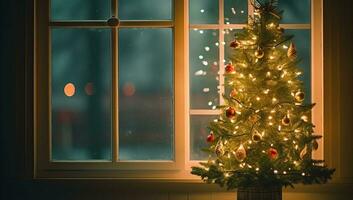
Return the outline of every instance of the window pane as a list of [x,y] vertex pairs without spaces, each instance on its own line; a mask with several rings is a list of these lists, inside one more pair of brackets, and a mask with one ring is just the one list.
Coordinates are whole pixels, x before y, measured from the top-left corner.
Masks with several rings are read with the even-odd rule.
[[111,0],[51,0],[51,16],[52,20],[107,20],[110,16],[110,8]]
[[279,3],[279,9],[284,11],[283,16],[281,23],[310,23],[310,8],[311,10],[310,0],[299,0],[301,1],[295,0],[280,0]]
[[310,103],[311,101],[311,44],[311,37],[310,35],[311,31],[309,30],[286,30],[286,34],[293,35],[294,35],[294,37],[293,41],[296,46],[298,55],[298,58],[302,60],[301,61],[298,66],[303,70],[303,73],[300,78],[304,83],[306,97],[304,101],[306,103]]
[[208,129],[208,126],[211,121],[218,118],[217,116],[205,115],[206,116],[197,115],[193,115],[195,116],[190,116],[190,145],[191,149],[190,154],[190,159],[193,160],[203,160],[207,159],[209,154],[205,152],[201,150],[210,146],[209,145],[206,140],[210,132]]
[[120,160],[172,160],[173,158],[173,91],[173,42],[172,29],[154,29],[121,29],[119,32],[119,156]]
[[219,104],[219,95],[218,91],[219,83],[219,78],[218,74],[219,70],[219,36],[218,30],[190,30],[190,40],[189,65],[190,87],[190,105],[191,109],[210,109],[214,106]]
[[52,102],[52,160],[80,160],[103,159],[111,159],[111,60],[110,31],[103,29],[52,29],[52,69],[52,90],[51,94]]
[[172,18],[172,0],[119,0],[119,18],[123,20],[171,20]]
[[243,23],[241,24],[247,23],[248,9],[248,1],[246,0],[224,0],[224,23],[227,24],[236,24]]
[[219,9],[218,4],[219,4],[217,0],[190,0],[189,7],[190,23],[193,24],[217,24],[219,19]]

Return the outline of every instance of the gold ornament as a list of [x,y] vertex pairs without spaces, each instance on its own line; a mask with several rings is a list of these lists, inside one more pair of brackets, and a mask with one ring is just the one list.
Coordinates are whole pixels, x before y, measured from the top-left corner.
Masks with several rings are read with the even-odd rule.
[[257,114],[253,114],[249,116],[249,121],[253,123],[257,122],[260,118],[261,117]]
[[290,119],[288,115],[288,114],[284,116],[282,120],[282,124],[286,126],[288,126],[290,123]]
[[266,83],[268,86],[273,86],[277,85],[277,81],[271,80],[267,80]]
[[288,59],[289,57],[292,61],[293,60],[297,58],[297,51],[295,45],[292,43],[290,43],[290,45],[288,49],[287,53]]
[[256,142],[260,141],[262,139],[262,135],[256,130],[255,130],[252,136],[252,140]]
[[303,101],[305,96],[304,92],[299,91],[295,93],[295,99],[300,102],[302,102]]
[[217,156],[222,156],[224,154],[224,150],[223,143],[221,142],[218,144],[217,144],[215,152],[216,152]]
[[265,53],[264,52],[261,48],[258,48],[255,52],[255,57],[259,59],[263,58]]
[[240,162],[242,162],[246,157],[246,151],[243,145],[242,143],[236,151],[235,154],[235,158]]
[[300,157],[302,160],[307,153],[307,147],[305,144],[305,146],[300,153]]

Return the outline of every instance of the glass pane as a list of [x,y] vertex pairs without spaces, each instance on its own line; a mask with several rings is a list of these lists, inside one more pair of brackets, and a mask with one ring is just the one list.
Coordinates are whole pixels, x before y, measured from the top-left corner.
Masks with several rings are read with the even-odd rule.
[[51,72],[52,92],[51,96],[52,100],[52,160],[74,160],[111,159],[111,47],[110,30],[106,29],[52,29],[52,65]]
[[190,82],[190,109],[211,109],[215,106],[219,104],[219,95],[218,91],[219,83],[219,75],[218,77],[219,69],[219,35],[218,30],[190,30],[189,72]]
[[209,145],[206,140],[209,133],[208,126],[211,121],[218,118],[218,116],[216,116],[210,115],[212,116],[205,115],[207,116],[193,115],[195,116],[190,116],[190,149],[191,147],[190,155],[190,159],[193,160],[203,160],[207,159],[209,154],[205,152],[201,150],[210,146]]
[[171,20],[172,18],[172,0],[119,0],[119,18],[123,20]]
[[173,99],[173,36],[172,29],[154,29],[121,29],[119,32],[119,156],[120,160],[172,160],[173,158]]
[[304,101],[306,103],[310,103],[311,101],[311,44],[311,31],[309,30],[285,30],[286,34],[293,35],[294,35],[294,37],[293,41],[296,46],[298,55],[298,58],[302,60],[301,61],[298,66],[303,70],[303,73],[300,78],[304,83],[306,97]]
[[51,0],[51,19],[54,20],[107,20],[110,16],[110,10],[111,0]]
[[241,24],[247,23],[248,9],[248,1],[246,0],[224,0],[224,23],[227,24],[238,24],[243,23]]
[[279,9],[284,11],[283,16],[281,23],[310,23],[310,8],[311,10],[310,0],[299,0],[301,1],[295,0],[280,0],[279,3]]
[[189,7],[190,23],[193,24],[217,24],[219,19],[219,9],[218,4],[219,4],[217,0],[190,0]]

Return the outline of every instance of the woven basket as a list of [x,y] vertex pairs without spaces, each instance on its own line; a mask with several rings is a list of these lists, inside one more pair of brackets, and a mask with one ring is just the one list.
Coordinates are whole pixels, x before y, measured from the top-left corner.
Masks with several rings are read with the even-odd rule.
[[238,188],[237,193],[237,200],[282,200],[282,188],[280,187],[247,187],[245,188]]

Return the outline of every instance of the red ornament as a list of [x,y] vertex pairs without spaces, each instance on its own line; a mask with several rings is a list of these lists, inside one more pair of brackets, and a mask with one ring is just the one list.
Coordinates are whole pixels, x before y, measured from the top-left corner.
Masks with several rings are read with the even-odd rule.
[[212,143],[210,142],[214,142],[215,138],[213,133],[210,133],[207,137],[207,142]]
[[274,148],[270,148],[268,151],[268,155],[270,159],[277,159],[278,157],[278,151]]
[[231,49],[232,48],[236,48],[239,47],[240,43],[236,40],[233,40],[230,44]]
[[237,94],[237,92],[234,88],[230,93],[230,97],[235,97]]
[[236,112],[234,108],[230,107],[226,110],[226,117],[228,118],[232,118],[236,116]]
[[234,73],[235,71],[235,69],[233,65],[229,63],[229,64],[226,65],[225,69],[226,73]]

